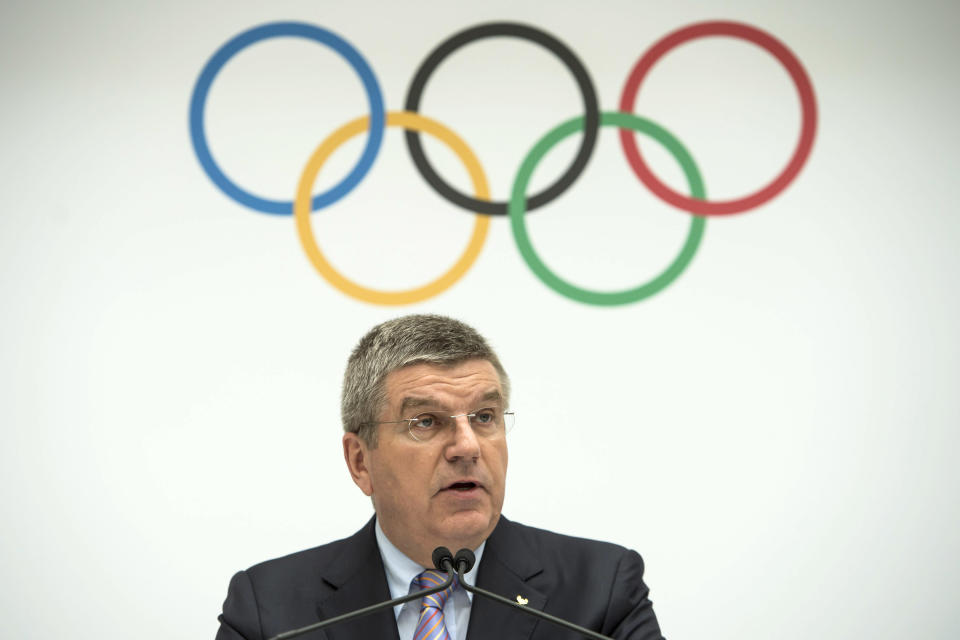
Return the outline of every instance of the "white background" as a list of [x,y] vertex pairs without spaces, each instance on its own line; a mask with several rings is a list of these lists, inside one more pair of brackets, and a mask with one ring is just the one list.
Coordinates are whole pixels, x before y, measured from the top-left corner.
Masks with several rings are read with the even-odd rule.
[[[513,377],[516,412],[505,514],[524,523],[624,544],[642,552],[660,625],[669,638],[957,638],[960,561],[958,481],[958,221],[954,190],[958,163],[957,5],[948,2],[674,3],[612,2],[243,3],[5,2],[0,23],[0,634],[4,637],[212,637],[229,576],[252,563],[351,534],[369,518],[370,506],[345,472],[339,445],[339,386],[347,353],[369,326],[401,312],[441,312],[467,320],[489,337]],[[576,52],[592,74],[603,110],[615,110],[627,72],[648,46],[675,28],[706,19],[742,20],[776,35],[801,59],[815,86],[821,120],[810,161],[784,194],[752,212],[708,221],[701,249],[678,282],[646,301],[613,309],[566,300],[537,280],[518,254],[506,219],[494,219],[487,244],[473,269],[447,292],[421,304],[389,309],[349,299],[316,274],[301,250],[291,218],[252,212],[224,196],[202,172],[186,128],[190,92],[205,61],[229,37],[265,21],[300,20],[329,28],[354,44],[374,68],[390,110],[401,109],[412,73],[433,46],[460,29],[489,20],[524,21],[555,34]],[[799,131],[800,111],[791,81],[776,61],[753,44],[713,37],[683,46],[662,58],[642,87],[636,110],[674,132],[696,158],[711,197],[742,196],[768,181],[788,159]],[[367,109],[357,78],[334,52],[306,40],[277,39],[248,48],[229,62],[212,87],[205,120],[212,150],[225,171],[246,189],[289,200],[311,150],[336,127]],[[604,129],[587,170],[570,191],[527,219],[537,250],[558,273],[583,286],[617,290],[649,279],[674,258],[689,218],[648,193],[625,164],[615,130]],[[463,135],[482,161],[497,199],[505,198],[520,160],[543,132],[583,110],[570,76],[552,55],[529,43],[501,38],[470,45],[447,60],[428,83],[421,110]],[[440,199],[417,175],[399,131],[390,130],[372,172],[348,198],[312,218],[322,248],[344,274],[372,287],[406,288],[434,278],[463,248],[473,217]],[[577,147],[575,136],[544,160],[534,178],[535,189],[558,175]],[[466,190],[467,176],[446,150],[428,140],[427,151],[448,180]],[[334,183],[359,154],[362,136],[335,155],[317,187]],[[664,152],[640,140],[656,172],[679,189],[683,177]]]

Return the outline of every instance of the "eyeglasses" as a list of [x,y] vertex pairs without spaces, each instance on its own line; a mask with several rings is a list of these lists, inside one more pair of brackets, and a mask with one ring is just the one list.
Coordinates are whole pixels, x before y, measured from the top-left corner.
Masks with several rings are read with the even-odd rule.
[[438,415],[434,413],[422,413],[412,418],[393,421],[383,421],[370,424],[398,424],[407,423],[410,436],[416,440],[422,442],[429,441],[442,432],[455,428],[456,420],[461,417],[466,417],[473,431],[478,437],[491,438],[503,435],[511,429],[514,423],[515,413],[492,408],[484,408],[471,413],[459,414],[451,416]]

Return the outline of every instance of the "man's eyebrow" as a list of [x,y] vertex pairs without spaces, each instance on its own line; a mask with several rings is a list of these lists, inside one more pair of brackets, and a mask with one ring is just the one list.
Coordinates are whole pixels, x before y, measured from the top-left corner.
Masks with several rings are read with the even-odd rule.
[[484,402],[493,401],[498,403],[502,403],[503,399],[502,394],[497,390],[491,390],[486,393],[481,397],[481,401]]
[[[400,408],[400,412],[402,416],[408,410],[428,407],[443,410],[443,404],[435,398],[427,396],[423,397],[412,396],[408,396],[403,399]],[[503,399],[502,395],[499,390],[493,389],[483,394],[478,402],[484,403],[491,402],[502,403]]]
[[400,409],[401,414],[410,409],[431,406],[435,407],[439,406],[439,402],[435,399],[431,397],[415,397],[409,396],[404,398],[401,404]]

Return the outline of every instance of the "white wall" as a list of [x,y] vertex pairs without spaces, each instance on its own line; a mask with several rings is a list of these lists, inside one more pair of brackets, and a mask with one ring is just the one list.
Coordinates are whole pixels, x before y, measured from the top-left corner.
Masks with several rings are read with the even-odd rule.
[[[507,514],[517,521],[634,546],[644,555],[658,617],[670,638],[956,638],[960,633],[953,598],[960,591],[956,452],[958,448],[958,221],[953,186],[958,169],[956,7],[950,3],[730,3],[423,2],[412,3],[6,3],[0,25],[0,464],[0,629],[5,637],[180,637],[212,637],[230,574],[260,560],[348,535],[366,521],[371,508],[346,474],[339,449],[338,388],[347,352],[370,325],[399,313],[429,311],[462,317],[490,337],[513,377],[518,424],[512,435]],[[430,48],[455,31],[489,19],[527,22],[557,35],[577,53],[592,75],[603,110],[616,110],[624,77],[641,53],[668,31],[708,18],[744,21],[776,35],[800,58],[815,86],[821,120],[810,161],[783,194],[752,212],[708,221],[703,243],[688,270],[662,293],[636,304],[604,309],[567,300],[538,281],[519,256],[506,219],[493,219],[487,244],[472,270],[448,291],[423,303],[393,309],[355,301],[320,279],[303,255],[292,219],[251,212],[219,192],[196,162],[187,127],[188,100],[201,68],[220,44],[249,27],[276,20],[303,20],[335,31],[359,48],[377,74],[389,110],[401,109],[412,73]],[[801,121],[795,91],[779,63],[751,44],[717,37],[683,46],[661,60],[642,89],[636,110],[674,132],[696,158],[711,197],[741,196],[769,180],[790,155]],[[235,56],[214,83],[206,113],[210,143],[221,165],[239,184],[272,198],[289,199],[311,150],[339,124],[366,112],[359,82],[335,54],[313,43],[288,39],[262,43]],[[570,191],[527,219],[537,249],[560,274],[586,287],[622,288],[648,279],[676,255],[690,218],[655,198],[628,170],[615,131],[605,128],[587,170]],[[553,57],[529,44],[501,39],[465,47],[430,79],[422,110],[464,136],[485,167],[495,199],[506,198],[519,162],[538,137],[583,110],[568,75]],[[462,250],[474,218],[437,197],[414,170],[400,132],[390,129],[372,172],[348,198],[312,218],[322,248],[345,274],[372,287],[403,288],[434,278]],[[561,170],[577,146],[574,137],[543,162],[533,181],[542,186]],[[329,185],[354,162],[362,137],[332,159],[317,185]],[[683,178],[666,153],[643,141],[654,169],[679,188]],[[442,147],[427,145],[444,175],[467,189],[466,173]]]

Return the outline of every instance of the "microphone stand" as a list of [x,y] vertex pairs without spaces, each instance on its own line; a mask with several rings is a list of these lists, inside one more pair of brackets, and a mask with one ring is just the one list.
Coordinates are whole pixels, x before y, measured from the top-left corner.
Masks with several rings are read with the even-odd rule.
[[404,596],[373,605],[324,620],[307,626],[280,633],[270,638],[269,640],[287,640],[332,625],[368,615],[376,611],[401,604],[443,591],[451,585],[455,576],[452,560],[452,556],[449,551],[445,550],[447,555],[438,559],[437,556],[439,549],[433,553],[436,568],[446,572],[447,576],[443,583],[437,586],[408,594]]
[[[464,577],[465,572],[472,567],[473,562],[461,556],[462,550],[456,556],[458,574],[460,579],[459,584],[469,592],[486,597],[495,601],[543,619],[596,640],[614,640],[609,637],[533,608],[530,608],[496,594],[468,584]],[[470,553],[471,559],[474,554]]]

